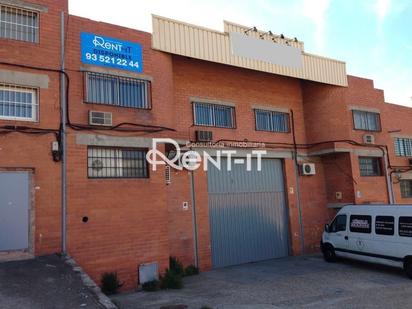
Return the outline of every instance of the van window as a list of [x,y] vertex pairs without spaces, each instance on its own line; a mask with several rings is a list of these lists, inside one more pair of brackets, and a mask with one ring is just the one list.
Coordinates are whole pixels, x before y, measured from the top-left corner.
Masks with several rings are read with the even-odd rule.
[[408,237],[412,237],[412,217],[399,217],[399,236]]
[[351,215],[350,218],[350,230],[351,232],[362,233],[371,233],[371,216],[365,215]]
[[375,223],[375,233],[379,235],[394,235],[394,217],[392,216],[376,216]]
[[330,232],[334,232],[333,233],[346,230],[346,226],[347,216],[345,215],[338,215],[332,223],[330,227]]

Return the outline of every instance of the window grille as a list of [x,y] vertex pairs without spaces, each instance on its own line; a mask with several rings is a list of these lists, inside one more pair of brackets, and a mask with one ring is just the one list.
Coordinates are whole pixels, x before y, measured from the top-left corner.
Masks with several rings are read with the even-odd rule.
[[283,132],[289,132],[289,115],[286,113],[256,109],[255,110],[256,130],[260,131]]
[[88,147],[88,178],[148,178],[148,168],[146,158],[146,151],[138,149],[115,148],[97,147]]
[[0,37],[2,38],[18,40],[32,42],[37,43],[39,35],[39,16],[38,12],[28,10],[11,6],[0,5]]
[[412,196],[412,180],[402,180],[400,181],[401,197],[404,198],[411,198]]
[[151,106],[151,82],[146,80],[96,73],[88,72],[85,74],[86,82],[86,100],[89,103],[106,104],[132,108],[149,109]]
[[380,176],[382,175],[381,168],[381,163],[379,158],[371,157],[359,157],[360,173],[361,176]]
[[235,120],[234,107],[222,105],[205,103],[195,102],[193,103],[194,115],[194,125],[209,126],[227,128],[235,128]]
[[408,138],[396,138],[394,139],[395,153],[397,156],[401,156],[412,157],[412,139]]
[[37,90],[34,88],[24,87],[0,83],[0,119],[13,120],[34,121],[38,121],[38,115]]

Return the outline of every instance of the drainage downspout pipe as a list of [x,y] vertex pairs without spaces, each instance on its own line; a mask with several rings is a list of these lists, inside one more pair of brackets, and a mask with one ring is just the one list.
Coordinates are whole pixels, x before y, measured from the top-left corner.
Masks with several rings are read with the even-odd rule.
[[385,175],[388,193],[389,200],[389,204],[395,204],[395,199],[392,182],[391,177],[391,173],[388,172],[388,153],[386,149],[383,150],[384,154],[384,159]]
[[195,184],[194,179],[194,171],[189,171],[191,196],[192,212],[192,222],[193,230],[194,250],[194,263],[195,267],[199,267],[198,248],[198,234],[196,208]]
[[[67,120],[66,109],[66,82],[64,74],[60,74],[60,84],[61,118],[61,151],[62,155],[61,176],[61,244],[61,250],[64,255],[67,250],[66,232],[67,216],[67,173],[66,175],[67,167],[67,161],[66,138],[66,124]],[[61,71],[65,71],[65,14],[62,10],[61,14],[60,27],[61,33],[60,37],[61,43],[61,57],[60,62]]]
[[292,153],[294,162],[294,167],[296,187],[296,201],[298,212],[299,230],[300,236],[301,254],[304,254],[305,248],[305,238],[304,233],[303,218],[301,201],[299,172],[298,153],[296,138],[295,129],[294,114],[292,108],[290,111],[291,117],[292,133],[294,149]]

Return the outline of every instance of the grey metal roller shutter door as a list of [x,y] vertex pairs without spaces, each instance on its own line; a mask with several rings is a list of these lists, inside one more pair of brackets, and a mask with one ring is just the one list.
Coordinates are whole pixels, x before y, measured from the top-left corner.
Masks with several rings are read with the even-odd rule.
[[28,248],[29,230],[29,174],[25,172],[0,172],[0,251],[8,251]]
[[252,160],[252,171],[246,171],[246,165],[232,164],[232,171],[226,171],[227,159],[222,159],[222,166],[221,171],[209,163],[208,172],[209,211],[211,234],[212,264],[214,268],[288,256],[288,233],[282,161],[278,159],[263,159],[261,172],[256,169],[257,164],[256,160]]

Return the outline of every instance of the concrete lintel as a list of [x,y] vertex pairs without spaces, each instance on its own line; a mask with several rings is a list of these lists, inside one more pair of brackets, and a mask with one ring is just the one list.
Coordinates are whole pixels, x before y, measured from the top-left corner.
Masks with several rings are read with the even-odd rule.
[[152,138],[140,137],[119,137],[103,135],[85,134],[76,134],[76,143],[80,145],[98,146],[115,147],[125,147],[146,148],[152,148]]
[[307,155],[310,156],[317,156],[330,154],[337,153],[351,153],[352,151],[351,149],[347,148],[329,148],[327,149],[320,150],[318,151],[311,152]]
[[48,13],[48,9],[46,6],[32,3],[26,2],[28,1],[16,0],[0,0],[0,4],[8,5],[12,6],[29,10],[33,10],[35,11]]
[[349,108],[347,109],[352,110],[356,110],[369,112],[380,113],[380,110],[376,108],[364,106],[357,106],[351,105],[347,107]]
[[[252,154],[252,150],[264,150],[262,149],[249,149],[229,148],[193,148],[192,150],[198,151],[198,152],[202,153],[202,151],[204,151],[212,157],[217,155],[217,151],[221,150],[230,151],[235,150],[237,154],[231,154],[231,157],[245,158],[249,153],[250,155],[251,153],[252,157],[256,157],[256,155]],[[292,158],[292,153],[289,151],[274,151],[270,150],[264,155],[262,155],[262,158]],[[220,154],[223,157],[227,156],[224,152]]]
[[221,105],[230,106],[234,107],[235,105],[235,103],[222,101],[213,99],[210,99],[202,97],[190,97],[190,103],[196,102],[197,103],[207,103]]
[[0,83],[12,84],[17,85],[24,86],[28,86],[38,88],[42,88],[47,89],[49,86],[49,76],[45,74],[37,74],[18,71],[14,71],[2,69],[0,69]]
[[309,153],[308,156],[318,156],[337,153],[352,153],[359,156],[381,157],[383,156],[383,154],[381,150],[377,149],[360,149],[340,148],[328,148],[330,149],[326,149],[313,152]]
[[361,149],[360,149],[356,149],[352,152],[356,155],[360,156],[375,157],[383,157],[383,152],[380,150]]
[[255,104],[257,105],[252,105],[252,109],[256,109],[268,111],[271,111],[285,113],[290,113],[290,109],[283,107],[273,106],[267,105],[263,105]]
[[399,173],[401,181],[402,180],[412,180],[412,173],[411,171],[407,171],[409,172]]
[[107,68],[99,67],[91,65],[84,64],[80,69],[80,71],[87,72],[91,72],[110,75],[114,75],[122,77],[131,78],[135,78],[149,81],[153,82],[153,77],[151,76],[137,73],[127,72],[119,70]]
[[397,133],[390,133],[390,136],[393,138],[403,138],[412,139],[412,134],[402,134],[395,132]]

